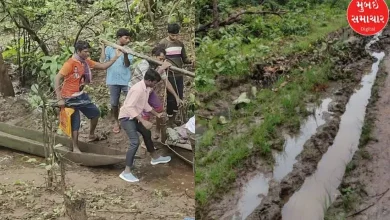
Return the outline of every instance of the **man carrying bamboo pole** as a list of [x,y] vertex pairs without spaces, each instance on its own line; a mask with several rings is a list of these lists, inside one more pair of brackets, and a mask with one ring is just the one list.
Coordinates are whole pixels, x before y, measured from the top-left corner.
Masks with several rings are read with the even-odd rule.
[[[114,118],[114,123],[113,133],[120,133],[120,128],[118,119],[119,109],[119,104],[120,94],[122,93],[126,96],[128,92],[128,84],[131,78],[131,72],[130,67],[133,57],[131,54],[124,53],[111,67],[107,69],[106,85],[109,87],[110,95],[111,112]],[[116,34],[117,40],[117,44],[121,46],[128,45],[132,37],[134,37],[134,34],[128,30],[120,27]],[[110,46],[104,47],[104,44],[102,44],[102,49],[100,59],[101,62],[109,60],[115,56],[115,49]]]
[[[146,59],[141,60],[135,68],[129,86],[130,87],[135,84],[142,80],[146,72],[150,69],[154,69],[160,74],[163,81],[165,82],[167,91],[174,96],[177,104],[180,105],[182,104],[182,101],[170,82],[167,80],[167,76],[166,72],[172,64],[165,59],[166,52],[164,48],[160,44],[152,49],[152,58],[164,63],[160,66],[150,63]],[[163,104],[162,102],[154,90],[150,94],[148,101],[149,105],[157,112],[163,112]],[[157,118],[156,121],[157,126],[156,127],[156,131],[154,134],[154,138],[157,139],[160,137],[156,134],[159,134],[161,128],[160,125],[162,119]],[[151,114],[144,111],[141,116],[146,120],[150,120]]]
[[[192,64],[192,61],[188,59],[184,45],[178,38],[180,30],[180,25],[176,23],[168,24],[168,36],[160,41],[159,44],[164,46],[164,48],[166,51],[166,58],[175,66],[182,69],[183,64]],[[169,118],[169,127],[175,127],[176,122],[175,121],[178,110],[180,105],[178,104],[174,95],[170,91],[167,94],[167,114]],[[169,82],[173,85],[175,90],[181,99],[183,99],[184,87],[184,78],[182,74],[176,73],[169,71],[168,78]]]

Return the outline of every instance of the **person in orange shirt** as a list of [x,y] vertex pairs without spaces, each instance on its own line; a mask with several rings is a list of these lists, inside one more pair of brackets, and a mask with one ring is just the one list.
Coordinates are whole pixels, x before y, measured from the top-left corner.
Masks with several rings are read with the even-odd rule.
[[[94,141],[99,139],[94,133],[100,114],[100,112],[96,105],[92,103],[88,95],[83,90],[84,85],[90,83],[92,78],[91,69],[96,69],[105,70],[111,66],[123,53],[117,49],[115,56],[107,62],[103,63],[99,63],[94,61],[89,58],[90,53],[89,50],[91,48],[88,42],[79,40],[75,43],[75,54],[66,61],[55,78],[55,90],[58,101],[58,104],[61,108],[66,107],[74,108],[75,110],[71,117],[72,137],[72,142],[73,152],[81,153],[81,152],[78,146],[78,139],[80,124],[80,110],[90,121],[90,128],[89,141]],[[62,85],[60,84],[62,79],[63,79]]]

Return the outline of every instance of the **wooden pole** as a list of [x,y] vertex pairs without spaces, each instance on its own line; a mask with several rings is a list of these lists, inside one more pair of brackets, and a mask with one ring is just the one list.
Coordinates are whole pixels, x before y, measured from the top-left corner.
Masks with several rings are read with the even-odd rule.
[[[158,65],[162,65],[164,63],[162,62],[157,60],[142,54],[135,52],[129,48],[123,47],[114,43],[108,41],[103,39],[100,39],[100,41],[106,45],[110,46],[114,48],[119,49],[135,56],[141,58]],[[174,66],[171,66],[170,69],[171,70],[175,72],[183,74],[187,76],[194,77],[195,77],[195,73],[189,71],[184,69],[178,68]]]

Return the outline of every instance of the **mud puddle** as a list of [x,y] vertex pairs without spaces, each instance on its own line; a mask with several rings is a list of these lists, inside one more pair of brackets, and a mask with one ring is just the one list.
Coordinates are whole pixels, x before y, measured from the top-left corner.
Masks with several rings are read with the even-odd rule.
[[[318,127],[325,124],[327,116],[331,113],[328,112],[328,107],[332,100],[331,98],[327,98],[322,101],[322,104],[317,107],[309,109],[314,113],[308,117],[301,126],[300,131],[297,135],[292,136],[285,133],[284,152],[275,152],[273,156],[274,156],[276,162],[273,171],[272,177],[268,177],[262,173],[257,174],[248,181],[243,188],[243,193],[238,202],[237,209],[232,219],[246,219],[255,209],[261,202],[263,197],[268,194],[269,184],[270,179],[272,178],[279,182],[282,179],[290,172],[292,171],[294,163],[296,162],[296,156],[303,150],[303,146],[306,141],[310,139],[311,136],[315,134]],[[231,216],[231,212],[226,214]]]
[[321,105],[315,111],[315,115],[310,115],[301,127],[299,135],[293,136],[286,134],[285,137],[284,151],[281,153],[275,153],[274,156],[276,164],[274,168],[273,174],[273,178],[279,182],[289,173],[292,171],[294,163],[297,162],[296,158],[301,152],[306,141],[310,139],[310,137],[316,133],[316,129],[321,125],[325,124],[327,115],[329,115],[328,107],[332,100],[331,98],[327,98],[323,100]]
[[[324,218],[324,213],[336,197],[338,193],[337,189],[341,181],[344,174],[345,168],[351,159],[358,146],[365,115],[366,109],[371,93],[371,89],[375,81],[379,66],[380,61],[384,58],[384,52],[370,54],[378,60],[372,66],[371,72],[363,77],[361,81],[361,88],[354,93],[347,104],[345,113],[341,116],[341,120],[339,130],[334,140],[333,144],[323,156],[318,164],[317,169],[313,175],[305,179],[304,183],[298,192],[297,190],[282,209],[282,218],[292,220],[299,219],[312,220]],[[371,45],[371,41],[368,45]]]

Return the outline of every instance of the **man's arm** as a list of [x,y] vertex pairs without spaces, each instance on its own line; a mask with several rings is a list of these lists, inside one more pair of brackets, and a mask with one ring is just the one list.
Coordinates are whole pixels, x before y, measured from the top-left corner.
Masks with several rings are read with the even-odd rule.
[[165,82],[167,87],[167,90],[174,96],[176,100],[180,99],[180,98],[177,93],[174,89],[171,83],[168,79],[169,78],[165,78]]
[[155,116],[159,118],[161,118],[162,114],[163,113],[158,113],[153,109],[149,112],[151,113]]
[[105,61],[106,57],[105,46],[104,44],[101,44],[101,53],[99,61],[101,62],[101,63]]
[[61,68],[55,77],[54,82],[54,87],[57,99],[57,104],[61,107],[63,107],[65,104],[64,100],[62,99],[61,90],[62,86],[61,85],[61,80],[66,76],[71,73],[72,69],[72,66],[68,63],[66,62]]
[[122,53],[121,51],[117,49],[116,52],[116,53],[115,57],[108,61],[109,62],[101,63],[94,63],[96,64],[92,67],[95,69],[101,70],[105,70],[109,68],[121,55]]
[[130,63],[129,54],[125,53],[124,54],[124,63],[125,67],[129,67],[130,65]]
[[163,76],[164,73],[165,75],[165,71],[172,65],[168,62],[170,61],[165,60],[167,61],[164,61],[163,65],[158,67],[157,70],[157,71],[161,76],[162,74],[162,78],[166,84],[167,88],[167,89],[175,98],[178,101],[180,98],[177,93],[174,89],[173,85],[171,84],[166,75]]
[[192,64],[192,61],[188,59],[187,53],[186,52],[184,43],[182,43],[182,51],[181,55],[182,57],[183,63],[188,64]]
[[61,73],[57,73],[57,74],[54,81],[55,87],[55,91],[57,99],[57,100],[61,100],[62,99],[61,92],[61,81],[64,77]]

